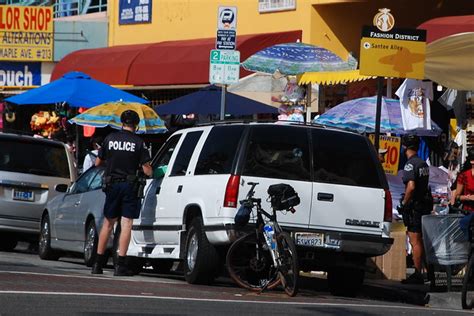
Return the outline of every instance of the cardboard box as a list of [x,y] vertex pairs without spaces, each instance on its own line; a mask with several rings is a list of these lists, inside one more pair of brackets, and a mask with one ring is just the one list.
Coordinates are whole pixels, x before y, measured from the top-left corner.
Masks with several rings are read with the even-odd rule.
[[371,258],[370,266],[376,269],[375,274],[368,274],[368,276],[377,279],[401,280],[406,278],[406,233],[405,228],[402,224],[403,228],[397,226],[392,228],[391,237],[395,240],[390,250],[385,255]]

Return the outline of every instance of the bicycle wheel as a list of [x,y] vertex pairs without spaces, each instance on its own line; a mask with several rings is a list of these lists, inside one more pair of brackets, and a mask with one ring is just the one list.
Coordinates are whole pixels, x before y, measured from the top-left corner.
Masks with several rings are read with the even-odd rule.
[[462,294],[462,308],[465,309],[472,309],[474,304],[474,255],[471,255],[471,256],[467,265],[465,274],[463,279]]
[[254,291],[260,291],[265,288],[270,289],[274,288],[280,284],[280,280],[278,276],[277,271],[274,266],[270,251],[264,245],[264,241],[260,241],[261,247],[257,247],[257,237],[255,232],[254,232],[241,237],[234,242],[229,249],[226,258],[226,264],[230,277],[241,287]]
[[289,234],[285,232],[281,232],[277,237],[277,242],[279,257],[279,261],[281,265],[279,271],[280,276],[283,287],[286,294],[292,297],[296,295],[298,291],[299,268],[296,247],[292,239]]

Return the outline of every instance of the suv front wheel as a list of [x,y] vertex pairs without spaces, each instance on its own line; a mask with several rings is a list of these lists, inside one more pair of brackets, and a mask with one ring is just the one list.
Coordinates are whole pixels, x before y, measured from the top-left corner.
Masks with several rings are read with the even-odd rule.
[[209,243],[203,228],[202,218],[198,217],[193,219],[187,234],[185,249],[184,271],[186,281],[191,284],[211,284],[215,277],[219,262],[219,257],[217,252],[213,245]]

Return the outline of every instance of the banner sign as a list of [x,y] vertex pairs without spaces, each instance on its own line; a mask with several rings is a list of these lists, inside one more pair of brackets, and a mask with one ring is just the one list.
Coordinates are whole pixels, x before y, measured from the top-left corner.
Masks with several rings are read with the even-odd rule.
[[[382,165],[386,174],[397,175],[400,156],[401,138],[399,137],[381,135],[379,138],[379,145],[381,149],[387,149],[387,153],[385,155],[385,161]],[[369,139],[373,144],[375,139],[375,134],[370,134]]]
[[0,87],[10,86],[13,87],[22,87],[41,86],[41,63],[27,63],[5,62],[0,62]]
[[52,7],[36,6],[22,6],[0,5],[0,38],[1,42],[0,49],[0,61],[53,61],[53,12]]
[[420,79],[424,79],[424,69],[426,45],[426,30],[410,29],[392,29],[386,32],[382,32],[376,26],[363,26],[360,48],[360,74],[364,75]]
[[119,0],[119,25],[133,24],[152,23],[152,0]]

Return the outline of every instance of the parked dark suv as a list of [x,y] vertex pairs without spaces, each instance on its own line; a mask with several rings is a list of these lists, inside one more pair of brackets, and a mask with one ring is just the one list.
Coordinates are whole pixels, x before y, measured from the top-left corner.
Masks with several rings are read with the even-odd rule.
[[295,189],[301,200],[294,214],[278,214],[279,222],[293,237],[297,246],[302,270],[327,270],[331,293],[353,295],[362,283],[366,258],[381,255],[389,250],[393,240],[389,236],[392,210],[390,194],[384,173],[373,146],[366,137],[335,129],[288,123],[228,123],[186,129],[175,132],[167,141],[152,161],[155,170],[162,170],[167,165],[166,172],[148,181],[141,217],[134,222],[128,255],[149,259],[156,259],[158,266],[173,260],[183,260],[186,280],[191,283],[207,283],[212,281],[220,265],[219,250],[225,250],[235,237],[234,219],[240,200],[244,199],[249,182],[258,182],[255,196],[261,197],[264,209],[270,210],[269,202],[265,201],[267,188],[272,184],[287,183]]
[[18,240],[24,238],[36,240],[39,234],[41,216],[47,202],[58,193],[55,189],[55,185],[62,184],[70,185],[76,178],[76,171],[73,161],[73,157],[62,142],[22,135],[0,133],[0,250],[12,250],[16,245]]

